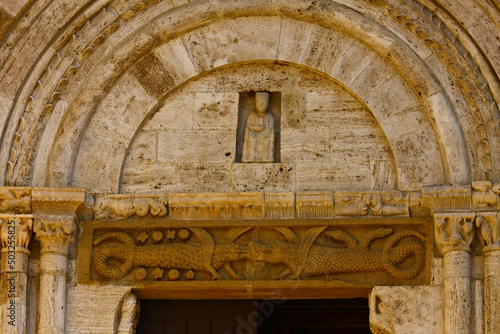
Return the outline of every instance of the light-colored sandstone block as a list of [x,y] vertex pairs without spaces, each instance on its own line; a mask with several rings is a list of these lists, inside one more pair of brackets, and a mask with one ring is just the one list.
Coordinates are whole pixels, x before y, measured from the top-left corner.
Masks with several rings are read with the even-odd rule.
[[0,0],[0,8],[1,8],[7,12],[12,16],[15,17],[18,13],[29,0]]
[[284,162],[307,161],[326,161],[330,160],[330,147],[331,143],[330,138],[330,132],[328,128],[322,127],[320,128],[294,129],[288,128],[282,129],[281,136],[281,160]]
[[194,129],[212,130],[213,129],[235,129],[237,125],[238,114],[239,94],[235,92],[236,93],[198,93],[195,95],[193,119],[194,119]]
[[157,110],[149,121],[144,126],[143,130],[157,130],[174,129],[179,130],[186,129],[192,129],[193,127],[194,94],[183,90],[181,90],[180,94],[175,94],[167,98],[162,106]]
[[144,164],[150,164],[156,162],[157,142],[157,133],[152,131],[145,131],[139,133],[135,139],[129,150],[126,163],[133,166]]
[[158,142],[158,162],[185,162],[189,161],[194,162],[200,162],[205,161],[209,162],[222,161],[232,161],[234,156],[236,141],[236,130],[188,130],[184,131],[163,131],[159,133]]
[[184,45],[183,45],[181,40],[177,38],[159,47],[155,52],[163,62],[166,68],[174,80],[177,85],[199,74],[199,73],[195,68]]
[[233,163],[230,170],[231,184],[232,188],[237,191],[295,191],[295,168],[293,164],[281,163]]
[[124,169],[122,184],[120,185],[122,193],[137,193],[169,191],[177,191],[180,181],[177,171],[177,166],[173,164],[161,163],[154,164],[136,164],[138,165],[127,164]]
[[370,167],[369,162],[353,162],[349,163],[329,162],[299,162],[296,164],[297,184],[297,191],[330,190],[344,190],[351,189],[356,190],[367,189],[370,185]]

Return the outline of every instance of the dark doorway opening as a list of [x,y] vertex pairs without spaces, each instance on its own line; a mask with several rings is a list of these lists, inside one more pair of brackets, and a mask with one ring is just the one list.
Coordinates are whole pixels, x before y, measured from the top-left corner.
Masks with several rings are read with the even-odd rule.
[[277,300],[243,301],[223,300],[207,301],[147,300],[141,301],[141,311],[139,323],[137,329],[137,334],[327,334],[366,334],[371,333],[369,326],[369,317],[368,300],[364,298],[350,299],[306,300]]

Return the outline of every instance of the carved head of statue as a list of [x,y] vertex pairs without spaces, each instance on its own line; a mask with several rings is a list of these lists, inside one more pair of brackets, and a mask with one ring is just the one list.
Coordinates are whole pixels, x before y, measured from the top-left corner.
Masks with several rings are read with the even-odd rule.
[[267,92],[256,92],[255,97],[256,106],[256,110],[257,114],[265,114],[267,110],[269,102],[270,94]]

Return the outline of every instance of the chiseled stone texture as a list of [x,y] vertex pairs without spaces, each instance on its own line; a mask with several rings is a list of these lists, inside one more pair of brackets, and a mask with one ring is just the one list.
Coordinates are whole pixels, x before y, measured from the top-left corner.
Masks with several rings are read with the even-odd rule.
[[66,333],[71,334],[97,333],[95,334],[114,333],[116,324],[117,311],[123,301],[124,296],[130,292],[130,287],[118,286],[114,287],[109,285],[103,286],[92,285],[92,286],[77,285],[68,289],[67,297],[66,328]]
[[[393,329],[387,333],[403,334],[443,333],[442,302],[441,288],[434,286],[396,286],[392,287],[388,286],[376,286],[370,294],[370,321],[371,325],[379,325],[383,328]],[[380,298],[376,303],[372,300],[376,298]]]
[[[124,169],[121,187],[121,192],[148,192],[259,191],[284,191],[370,189],[394,189],[396,182],[394,159],[391,150],[377,121],[366,107],[354,96],[334,80],[299,67],[267,63],[242,65],[215,72],[191,81],[179,90],[167,96],[159,105],[130,146]],[[281,91],[281,163],[235,163],[236,143],[240,97],[239,93],[253,90]]]

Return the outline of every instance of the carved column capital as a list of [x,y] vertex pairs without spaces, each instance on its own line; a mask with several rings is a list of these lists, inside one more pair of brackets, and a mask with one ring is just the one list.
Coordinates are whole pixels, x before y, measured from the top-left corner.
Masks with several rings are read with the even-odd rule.
[[15,251],[29,253],[28,248],[31,238],[33,227],[33,220],[31,215],[0,215],[0,239],[2,248],[15,247]]
[[474,220],[477,214],[473,213],[434,213],[435,227],[435,233],[436,243],[442,254],[444,254],[450,251],[465,251],[470,252],[470,247],[475,235],[474,228]]
[[486,213],[477,213],[476,225],[479,229],[478,234],[480,238],[485,244],[483,248],[483,252],[494,251],[500,250],[500,213],[496,212],[490,212]]
[[60,217],[51,216],[53,217],[35,218],[34,227],[34,231],[36,234],[35,238],[41,242],[41,252],[52,252],[67,255],[70,245],[74,240],[73,235],[76,229],[75,219],[72,216]]

